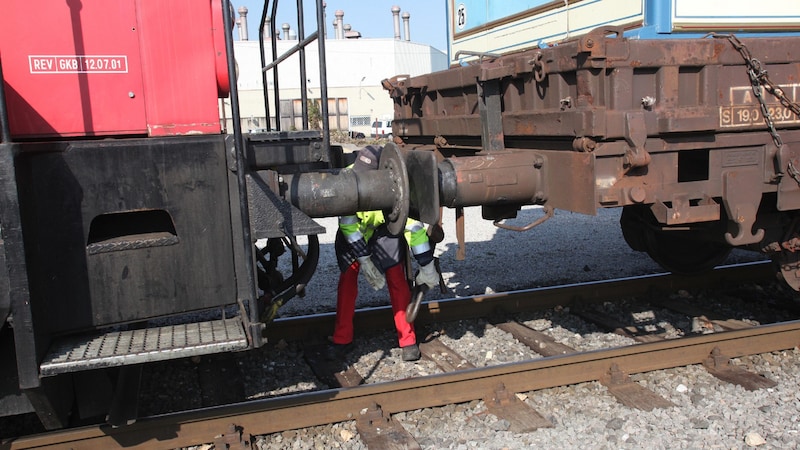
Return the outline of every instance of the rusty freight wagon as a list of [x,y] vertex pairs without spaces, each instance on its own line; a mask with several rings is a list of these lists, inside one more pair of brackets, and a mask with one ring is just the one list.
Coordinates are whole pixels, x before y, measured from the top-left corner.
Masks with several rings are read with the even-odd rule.
[[[383,82],[395,102],[394,137],[412,153],[431,151],[437,156],[438,185],[428,187],[434,196],[417,195],[420,211],[444,206],[457,209],[481,205],[484,218],[508,228],[529,229],[559,209],[594,215],[599,208],[620,208],[623,236],[633,249],[646,252],[668,271],[689,274],[700,273],[724,261],[735,246],[765,253],[778,262],[788,284],[800,289],[800,260],[797,243],[800,200],[800,112],[797,95],[800,85],[800,39],[786,32],[756,35],[738,31],[791,30],[799,15],[781,17],[781,23],[754,20],[749,30],[731,22],[703,23],[681,36],[672,15],[673,35],[658,36],[652,9],[686,4],[678,0],[637,2],[640,16],[549,37],[565,37],[566,41],[543,43],[535,27],[517,32],[516,39],[526,41],[529,48],[521,50],[505,41],[514,25],[550,12],[553,17],[565,12],[564,2],[526,2],[546,5],[497,21],[474,25],[470,35],[470,21],[458,14],[469,2],[451,3],[451,69],[418,77],[395,76]],[[545,217],[525,228],[504,225],[523,205],[544,205]],[[574,8],[602,2],[569,2]],[[701,27],[718,32],[698,35]],[[467,50],[470,41],[476,50]]]

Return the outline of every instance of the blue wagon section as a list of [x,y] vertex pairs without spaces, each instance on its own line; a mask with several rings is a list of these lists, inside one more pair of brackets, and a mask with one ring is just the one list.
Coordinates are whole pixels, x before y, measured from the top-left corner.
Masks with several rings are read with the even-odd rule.
[[800,3],[775,0],[759,3],[757,7],[751,2],[737,0],[731,1],[657,0],[581,0],[559,1],[538,0],[514,1],[449,0],[447,4],[448,20],[448,48],[451,64],[459,64],[479,54],[502,54],[534,47],[546,47],[579,37],[597,28],[612,27],[624,29],[624,37],[644,39],[698,38],[710,32],[728,33],[733,32],[741,36],[788,36],[800,33]]

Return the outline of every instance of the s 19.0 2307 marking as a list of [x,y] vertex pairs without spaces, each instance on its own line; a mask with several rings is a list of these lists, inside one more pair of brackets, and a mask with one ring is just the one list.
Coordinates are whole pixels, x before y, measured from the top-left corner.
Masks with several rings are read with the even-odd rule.
[[[720,106],[720,127],[736,127],[757,126],[764,123],[764,114],[751,86],[730,87],[730,105]],[[792,110],[778,102],[773,103],[767,103],[766,107],[772,119],[773,123],[778,124],[800,123],[800,117],[794,114]],[[780,85],[787,98],[796,101],[800,84]]]

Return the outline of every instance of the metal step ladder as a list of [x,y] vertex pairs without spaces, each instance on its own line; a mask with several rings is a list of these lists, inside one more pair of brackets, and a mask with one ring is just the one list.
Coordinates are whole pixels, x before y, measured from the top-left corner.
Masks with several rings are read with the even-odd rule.
[[40,366],[40,376],[48,376],[77,371],[144,363],[223,352],[248,349],[249,344],[240,318],[223,319],[140,329],[107,332],[107,333],[69,337],[54,343]]

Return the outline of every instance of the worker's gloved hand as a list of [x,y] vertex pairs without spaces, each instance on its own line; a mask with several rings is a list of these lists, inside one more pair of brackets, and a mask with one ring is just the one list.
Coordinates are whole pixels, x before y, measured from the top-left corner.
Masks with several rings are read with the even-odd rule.
[[385,285],[385,277],[375,265],[369,255],[357,258],[360,264],[360,270],[374,290],[381,290]]
[[425,284],[431,289],[439,284],[439,276],[436,270],[435,265],[433,261],[424,266],[420,266],[420,270],[415,279],[416,285],[420,285]]

